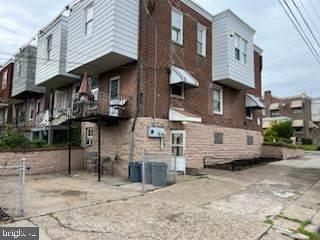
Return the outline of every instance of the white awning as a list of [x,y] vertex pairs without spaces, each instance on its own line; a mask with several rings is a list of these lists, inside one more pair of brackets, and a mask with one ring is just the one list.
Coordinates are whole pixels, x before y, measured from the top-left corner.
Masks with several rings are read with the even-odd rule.
[[175,122],[195,122],[200,123],[202,122],[202,118],[194,114],[187,112],[182,109],[176,108],[170,108],[169,113],[169,120]]
[[269,108],[270,111],[277,110],[281,109],[280,108],[280,103],[272,103]]
[[310,129],[315,128],[319,128],[318,125],[317,126],[314,122],[310,121],[309,122],[309,127]]
[[172,66],[171,69],[170,79],[170,83],[171,85],[178,84],[184,84],[190,87],[195,88],[199,87],[199,84],[197,80],[188,72],[180,68]]
[[304,127],[304,120],[294,120],[292,121],[292,125],[295,129],[295,127],[300,127],[298,128],[303,127]]
[[251,94],[247,93],[246,96],[246,108],[256,108],[265,109],[265,106],[259,98]]
[[295,101],[291,103],[291,108],[293,109],[302,108],[303,106],[303,101],[302,100],[300,101]]

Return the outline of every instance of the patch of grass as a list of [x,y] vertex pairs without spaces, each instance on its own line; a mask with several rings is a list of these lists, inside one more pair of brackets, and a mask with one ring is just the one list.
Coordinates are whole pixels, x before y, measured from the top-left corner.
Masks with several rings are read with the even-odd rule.
[[274,226],[274,224],[273,220],[269,219],[268,219],[263,222],[269,225]]
[[298,228],[297,232],[298,232],[309,237],[310,239],[311,240],[320,240],[320,236],[319,234],[314,232],[310,232],[304,229],[307,227],[307,226],[311,224],[311,221],[303,221],[305,222],[301,222],[301,226]]

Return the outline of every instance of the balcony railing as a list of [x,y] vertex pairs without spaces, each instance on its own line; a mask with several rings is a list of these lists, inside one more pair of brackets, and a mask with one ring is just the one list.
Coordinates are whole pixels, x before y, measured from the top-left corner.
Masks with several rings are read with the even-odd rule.
[[115,118],[130,118],[130,98],[125,96],[119,96],[114,98],[109,98],[97,101],[95,100],[87,100],[75,99],[73,102],[73,106],[72,117],[77,118],[94,116],[99,114],[102,115]]

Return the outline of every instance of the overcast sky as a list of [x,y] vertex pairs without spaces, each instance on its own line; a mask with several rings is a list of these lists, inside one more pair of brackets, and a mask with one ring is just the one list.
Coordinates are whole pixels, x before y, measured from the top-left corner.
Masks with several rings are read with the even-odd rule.
[[[255,41],[257,45],[264,49],[264,59],[263,86],[264,90],[272,90],[275,95],[283,96],[299,94],[305,92],[315,97],[320,95],[320,65],[316,62],[311,54],[276,0],[193,0],[213,14],[218,13],[228,8],[232,10],[252,27],[256,30]],[[32,36],[58,14],[70,0],[0,0],[0,64],[10,57],[2,52],[13,53],[17,51],[19,47],[27,42],[28,38],[21,36],[21,34],[26,36]],[[320,0],[302,0],[307,8],[312,14],[310,1],[317,7],[318,13],[320,13]],[[20,35],[8,31],[1,27],[6,27],[19,33]],[[314,18],[314,19],[320,27],[320,19]]]

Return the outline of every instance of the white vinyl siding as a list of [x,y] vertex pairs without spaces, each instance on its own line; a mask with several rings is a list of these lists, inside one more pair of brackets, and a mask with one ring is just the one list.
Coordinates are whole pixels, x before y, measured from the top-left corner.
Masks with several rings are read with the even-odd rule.
[[[60,16],[60,18],[55,22],[46,30],[39,36],[38,41],[37,59],[36,68],[36,85],[42,84],[51,79],[57,76],[63,76],[67,75],[66,70],[67,43],[68,31],[68,18],[65,16]],[[48,45],[50,36],[51,38],[51,48],[50,52],[49,57],[51,61],[48,61]]]
[[181,45],[183,44],[183,13],[176,9],[172,9],[172,20],[171,25],[172,37],[172,41],[177,43]]
[[[255,88],[254,73],[254,61],[253,38],[255,31],[247,25],[230,11],[226,11],[214,17],[213,30],[215,34],[213,36],[213,77],[214,81],[222,81],[220,80],[230,79],[248,88]],[[239,60],[236,59],[236,45],[239,50]],[[240,39],[238,46],[238,35],[245,41],[245,45]]]
[[[71,72],[88,63],[114,53],[126,58],[128,61],[137,60],[138,56],[139,14],[139,0],[97,0],[91,1],[85,0],[78,3],[73,9],[69,16],[68,39],[67,72]],[[86,37],[84,28],[85,22],[85,10],[89,4],[93,4],[93,10],[94,14],[93,21],[93,35]],[[114,56],[110,62],[104,63],[107,65],[117,64]]]
[[198,23],[197,30],[197,48],[198,54],[203,55],[201,56],[206,56],[206,28],[203,26],[199,24]]

